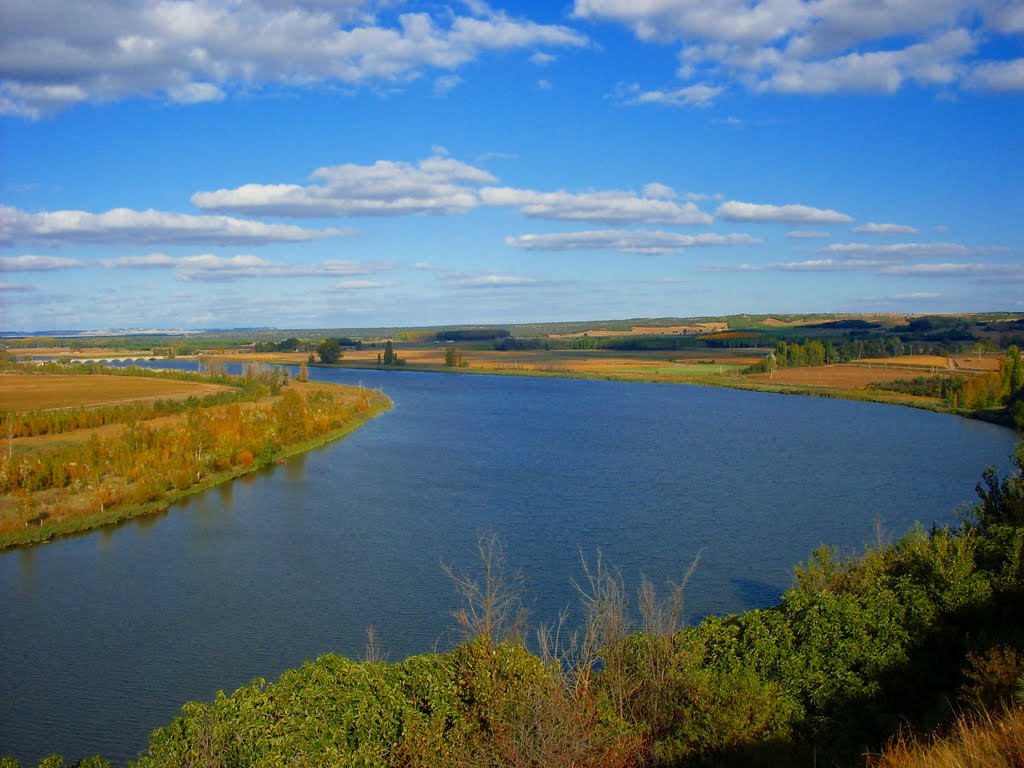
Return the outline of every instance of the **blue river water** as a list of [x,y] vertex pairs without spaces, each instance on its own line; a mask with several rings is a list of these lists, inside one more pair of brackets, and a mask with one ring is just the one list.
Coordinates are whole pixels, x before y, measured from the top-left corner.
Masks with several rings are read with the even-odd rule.
[[457,640],[451,615],[460,600],[440,564],[472,569],[478,536],[495,532],[503,543],[508,564],[525,575],[525,600],[533,625],[549,623],[579,603],[573,581],[582,578],[581,556],[614,565],[632,589],[643,574],[660,587],[681,578],[699,551],[702,557],[685,595],[690,619],[771,605],[791,583],[793,569],[823,542],[853,554],[878,538],[899,536],[915,524],[953,523],[987,465],[1007,466],[1017,438],[1010,430],[948,416],[892,406],[685,386],[552,379],[313,369],[313,377],[383,389],[396,406],[346,439],[190,498],[165,514],[0,555],[0,751],[30,765],[52,751],[72,760],[98,753],[121,765],[145,749],[150,731],[172,720],[184,702],[232,690],[258,676],[274,680],[283,670],[330,651],[361,657],[371,625],[392,660],[450,646]]

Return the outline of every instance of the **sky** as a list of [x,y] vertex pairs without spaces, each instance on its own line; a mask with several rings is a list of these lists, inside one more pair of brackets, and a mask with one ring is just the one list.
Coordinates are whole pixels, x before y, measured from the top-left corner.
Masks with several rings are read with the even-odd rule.
[[758,313],[1024,311],[1024,0],[568,0],[552,2],[405,2],[398,0],[6,0],[0,6],[0,330],[96,329],[323,328],[480,324]]

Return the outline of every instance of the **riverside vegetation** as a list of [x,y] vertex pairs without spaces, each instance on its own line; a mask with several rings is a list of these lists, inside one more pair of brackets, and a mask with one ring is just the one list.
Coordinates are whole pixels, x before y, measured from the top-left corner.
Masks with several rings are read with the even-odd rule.
[[[228,376],[215,364],[206,372],[50,364],[42,366],[6,365],[5,374],[43,383],[46,376],[62,376],[70,382],[86,377],[128,377],[137,382],[154,379],[192,382],[205,387],[216,384],[219,391],[180,399],[153,399],[94,406],[0,412],[6,446],[0,461],[0,547],[31,543],[165,509],[176,499],[341,436],[390,405],[382,394],[362,389],[304,382],[302,374],[293,382],[282,369],[250,365],[242,376]],[[136,385],[139,395],[147,389]]]
[[[375,643],[361,662],[330,653],[269,683],[260,679],[207,703],[189,702],[175,721],[155,731],[136,768],[182,768],[188,766],[573,766],[826,765],[898,768],[905,766],[1020,766],[1024,750],[1024,690],[1024,442],[1016,449],[1010,476],[988,469],[977,487],[980,503],[962,513],[959,526],[911,531],[894,543],[871,545],[860,557],[843,559],[825,547],[814,552],[775,607],[683,625],[684,578],[661,600],[650,583],[642,583],[633,611],[620,576],[599,560],[585,565],[578,630],[569,632],[570,618],[527,641],[520,606],[521,580],[506,569],[497,538],[481,539],[479,571],[448,570],[465,601],[454,616],[466,635],[455,649],[385,664]],[[99,757],[77,763],[83,768],[104,768]],[[59,768],[56,755],[41,762],[41,768]]]

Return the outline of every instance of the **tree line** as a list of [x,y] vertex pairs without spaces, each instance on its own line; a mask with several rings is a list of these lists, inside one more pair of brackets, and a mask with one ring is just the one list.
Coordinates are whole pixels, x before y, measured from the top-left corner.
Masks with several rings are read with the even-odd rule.
[[1006,356],[1000,363],[999,371],[976,376],[966,376],[958,374],[947,376],[937,375],[928,377],[922,376],[911,379],[868,384],[868,389],[891,391],[917,396],[941,399],[953,410],[985,410],[1004,407],[1012,425],[1024,431],[1024,363],[1019,347],[1011,344]]
[[[329,433],[346,426],[371,408],[374,396],[362,389],[356,397],[336,397],[330,390],[315,390],[304,396],[293,388],[275,388],[279,394],[267,402],[231,402],[208,407],[195,403],[185,409],[184,417],[162,426],[131,419],[118,434],[102,437],[94,434],[86,441],[65,441],[30,451],[7,450],[0,457],[0,493],[17,499],[17,514],[0,519],[0,534],[12,534],[22,527],[54,524],[71,517],[103,513],[117,506],[143,504],[186,489],[214,475],[267,464],[285,447]],[[271,369],[261,374],[278,383],[277,374]],[[260,380],[254,373],[249,382]]]

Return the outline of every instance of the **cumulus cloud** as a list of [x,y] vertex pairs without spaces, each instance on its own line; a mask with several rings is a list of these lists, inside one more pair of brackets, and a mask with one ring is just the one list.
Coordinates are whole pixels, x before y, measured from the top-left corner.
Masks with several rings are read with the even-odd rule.
[[699,83],[708,76],[728,76],[754,90],[796,93],[828,93],[842,91],[895,92],[909,83],[940,88],[962,85],[990,90],[1018,90],[1024,87],[1024,65],[1020,59],[1007,60],[979,58],[980,42],[1019,35],[1024,29],[1024,12],[1018,2],[971,0],[880,0],[866,4],[860,0],[830,0],[821,3],[784,0],[664,0],[641,2],[632,0],[575,0],[574,16],[584,19],[613,21],[627,26],[642,40],[664,43],[681,42],[679,78]]
[[709,85],[705,83],[696,83],[686,86],[665,90],[643,90],[639,84],[633,84],[627,87],[621,87],[612,94],[613,100],[626,105],[650,105],[654,104],[677,107],[709,107],[713,102],[723,91],[722,87]]
[[[393,269],[393,265],[388,262],[363,263],[350,260],[329,260],[313,263],[297,263],[283,262],[247,254],[224,256],[207,253],[176,257],[161,253],[100,259],[96,263],[107,269],[130,270],[144,270],[167,269],[176,271],[178,280],[186,282],[199,281],[220,281],[250,278],[286,278],[360,276],[375,274]],[[349,281],[348,288],[371,287],[368,281],[359,286],[359,281]]]
[[0,257],[0,271],[7,272],[21,272],[52,271],[81,268],[87,266],[85,262],[72,258],[37,255],[22,255],[13,257]]
[[316,230],[281,224],[271,224],[221,216],[200,216],[151,210],[139,211],[121,208],[98,214],[75,210],[30,213],[11,207],[0,205],[0,244],[24,242],[51,244],[105,244],[124,243],[147,244],[166,243],[189,244],[258,244],[276,242],[304,242],[351,233],[339,229]]
[[330,290],[335,291],[339,291],[368,290],[384,288],[395,285],[395,282],[351,279],[341,281],[330,286]]
[[[873,258],[841,252],[836,258],[828,256],[822,258],[780,263],[707,265],[702,269],[712,272],[848,272],[869,271],[881,276],[916,278],[959,278],[995,284],[1014,283],[1024,283],[1024,265],[975,262],[933,262],[913,263],[913,259],[922,258],[923,251],[913,250],[896,257],[893,251],[883,252],[883,258]],[[967,249],[974,254],[986,249]],[[931,253],[941,256],[942,251],[938,250]],[[954,249],[954,256],[964,252]],[[827,247],[819,252],[829,253]]]
[[905,264],[885,266],[880,270],[882,274],[890,276],[918,278],[972,278],[983,282],[1006,283],[1024,283],[1024,266],[1016,264],[965,263],[946,262],[941,263]]
[[810,259],[805,261],[759,264],[721,265],[706,265],[703,270],[714,272],[751,272],[772,271],[795,272],[844,272],[870,269],[879,267],[878,262],[864,261],[852,261],[828,259]]
[[458,75],[445,75],[435,79],[434,84],[434,91],[435,95],[440,96],[446,95],[464,82],[463,78]]
[[989,62],[976,65],[971,70],[968,80],[968,85],[973,89],[1002,92],[1024,91],[1024,57],[1009,61]]
[[160,269],[173,268],[178,265],[180,260],[163,253],[154,253],[152,254],[102,259],[99,260],[100,264],[106,268],[119,269]]
[[191,198],[192,203],[203,210],[267,216],[309,217],[365,216],[391,216],[415,214],[451,215],[464,213],[480,204],[475,187],[497,181],[489,172],[446,156],[437,154],[414,165],[406,162],[379,161],[369,166],[350,164],[322,167],[312,173],[314,183],[306,185],[284,184],[247,184],[237,188],[195,193]]
[[365,275],[390,269],[390,264],[367,265],[347,260],[332,260],[311,264],[298,264],[278,262],[248,254],[242,254],[228,257],[211,254],[197,254],[179,259],[176,264],[179,281],[199,281],[235,280],[249,278],[282,278],[346,276]]
[[819,230],[791,230],[784,235],[788,239],[826,239],[832,236],[830,232]]
[[491,11],[479,17],[459,15],[451,8],[438,7],[436,16],[423,12],[393,13],[390,3],[308,1],[288,3],[271,0],[181,0],[177,2],[105,0],[71,3],[59,0],[5,0],[0,71],[0,110],[35,119],[83,102],[107,102],[140,95],[181,103],[219,100],[231,91],[273,85],[310,87],[320,84],[364,84],[405,82],[427,71],[451,72],[489,52],[521,49],[581,47],[589,43],[583,34],[566,26],[541,24]]
[[717,208],[716,216],[728,221],[745,222],[771,222],[791,224],[814,224],[847,223],[853,220],[851,216],[829,209],[821,209],[804,205],[780,205],[758,204],[735,201],[727,201]]
[[511,288],[536,285],[540,282],[537,278],[491,273],[480,275],[454,275],[450,277],[449,282],[452,286],[464,288]]
[[895,93],[908,81],[924,85],[948,85],[959,79],[962,67],[961,60],[976,49],[977,45],[971,32],[962,28],[936,38],[900,49],[862,52],[858,51],[823,60],[807,60],[789,57],[781,59],[773,69],[759,80],[758,86],[760,90],[790,93],[828,93],[841,91]]
[[903,243],[887,245],[873,245],[861,243],[835,243],[822,248],[817,252],[848,259],[903,260],[910,259],[963,258],[1002,251],[1007,249],[999,247],[971,247],[956,243],[938,242],[936,243]]
[[624,230],[600,230],[569,233],[547,234],[531,234],[505,238],[505,243],[510,246],[535,251],[611,250],[630,253],[647,254],[661,254],[678,253],[689,247],[734,246],[756,244],[762,242],[746,234],[719,235],[706,233],[694,236],[662,231]]
[[480,192],[481,199],[486,205],[518,207],[527,217],[555,220],[584,221],[611,224],[641,223],[710,225],[712,217],[702,211],[692,202],[678,203],[670,199],[675,194],[670,188],[660,184],[648,184],[640,197],[635,192],[618,190],[578,193],[562,191],[548,192],[502,187],[485,187]]
[[914,227],[907,225],[888,223],[868,222],[853,229],[854,232],[865,234],[890,235],[915,235],[920,234],[920,230]]

